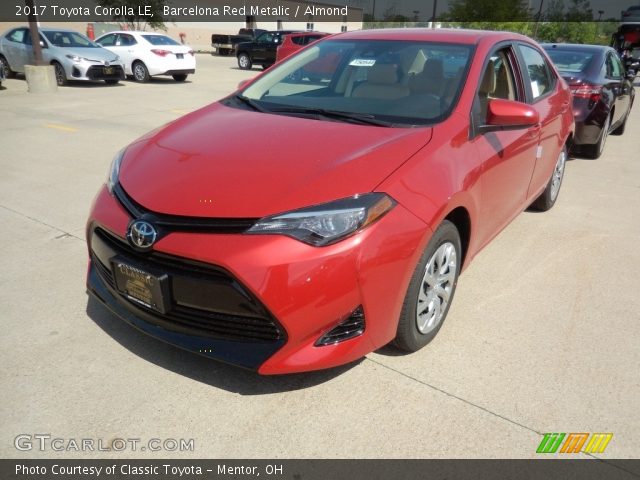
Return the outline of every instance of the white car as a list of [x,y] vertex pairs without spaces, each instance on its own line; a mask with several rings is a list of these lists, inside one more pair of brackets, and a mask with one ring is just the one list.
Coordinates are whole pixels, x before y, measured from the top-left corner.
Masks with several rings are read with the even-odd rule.
[[170,75],[177,81],[184,81],[188,75],[195,73],[196,63],[194,51],[189,46],[183,45],[169,37],[158,33],[139,31],[114,31],[103,35],[96,39],[96,43],[118,55],[125,65],[125,74],[134,78],[137,82],[147,82],[151,76],[162,75]]

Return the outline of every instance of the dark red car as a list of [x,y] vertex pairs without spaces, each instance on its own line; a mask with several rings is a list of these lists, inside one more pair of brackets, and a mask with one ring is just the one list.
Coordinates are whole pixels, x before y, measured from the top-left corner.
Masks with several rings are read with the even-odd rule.
[[285,36],[282,44],[278,46],[276,56],[276,61],[280,61],[310,44],[329,35],[328,33],[318,32],[304,32],[300,33],[292,33]]
[[[507,33],[452,30],[401,29],[350,32],[322,40],[260,75],[237,92],[136,140],[115,157],[107,184],[98,192],[87,226],[89,256],[88,291],[125,320],[148,334],[194,352],[270,375],[320,369],[353,361],[390,342],[406,351],[417,351],[435,337],[450,310],[459,275],[477,253],[526,208],[549,210],[557,200],[574,126],[570,91],[540,47],[528,37]],[[330,80],[319,85],[294,74],[327,55],[339,58]]]
[[596,159],[602,155],[608,135],[622,135],[625,131],[628,118],[634,102],[635,94],[633,83],[635,73],[626,71],[614,48],[596,45],[554,44],[544,44],[543,47],[564,79],[568,84],[573,96],[573,109],[576,126],[573,145],[573,153]]

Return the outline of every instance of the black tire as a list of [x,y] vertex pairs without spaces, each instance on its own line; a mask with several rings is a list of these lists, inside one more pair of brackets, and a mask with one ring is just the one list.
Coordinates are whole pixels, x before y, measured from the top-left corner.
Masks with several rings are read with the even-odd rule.
[[623,121],[616,129],[611,132],[611,135],[617,135],[615,136],[623,135],[625,131],[626,127],[626,125],[631,109],[631,105],[625,116]]
[[261,66],[263,70],[266,70],[272,66],[274,64],[270,63],[272,64],[264,64]]
[[243,70],[249,70],[253,67],[252,62],[250,56],[245,52],[240,52],[237,56],[237,60],[239,68]]
[[16,72],[12,71],[7,60],[6,59],[3,55],[0,55],[0,63],[4,69],[6,79],[7,78],[13,78],[16,76]]
[[582,150],[587,157],[593,159],[597,159],[601,156],[604,151],[605,144],[609,134],[610,123],[611,119],[611,115],[609,115],[606,120],[603,126],[601,134],[599,139],[597,143],[592,145],[582,145]]
[[150,81],[150,76],[148,70],[146,66],[143,62],[138,60],[132,64],[133,77],[136,82],[144,83]]
[[55,62],[52,62],[52,66],[54,67],[54,71],[56,80],[58,86],[64,86],[68,84],[68,79],[67,81],[66,73],[62,65],[58,62],[53,61]]
[[188,75],[186,74],[174,74],[176,75],[172,75],[173,79],[177,82],[183,82],[187,79]]
[[568,156],[566,145],[564,146],[559,154],[556,164],[549,180],[542,194],[531,204],[530,208],[542,212],[550,210],[554,205],[558,197],[564,174],[566,161]]
[[119,79],[108,79],[104,81],[106,82],[105,83],[109,85],[115,85],[119,83]]
[[[396,335],[393,344],[402,351],[414,352],[422,348],[434,339],[445,320],[454,296],[460,271],[462,259],[462,252],[459,232],[452,222],[445,220],[434,233],[418,263],[415,269],[406,293],[399,321]],[[431,267],[431,261],[435,262],[435,255],[441,248],[450,249],[451,245],[455,251],[455,266],[452,271],[448,264],[446,275],[452,277],[448,282],[449,287],[447,303],[443,311],[439,309],[440,315],[436,324],[423,333],[418,326],[420,319],[418,309],[423,295],[426,299],[432,292],[426,293],[425,287],[427,268]]]

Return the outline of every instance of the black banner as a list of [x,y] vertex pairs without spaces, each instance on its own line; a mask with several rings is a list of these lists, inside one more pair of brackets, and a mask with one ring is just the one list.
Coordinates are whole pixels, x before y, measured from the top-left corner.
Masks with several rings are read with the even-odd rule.
[[33,6],[26,0],[1,0],[0,5],[0,22],[26,22],[29,13],[35,13],[42,22],[106,22],[128,20],[155,22],[246,22],[250,21],[343,22],[387,22],[391,23],[460,22],[524,22],[528,21],[573,22],[598,21],[640,21],[629,7],[638,4],[633,0],[33,0]]
[[282,480],[415,480],[419,479],[440,480],[467,480],[530,479],[631,480],[640,478],[640,460],[570,460],[547,459],[543,460],[93,460],[0,460],[0,479],[5,480],[67,480],[90,479],[125,480],[142,479],[203,479],[234,480],[256,478]]

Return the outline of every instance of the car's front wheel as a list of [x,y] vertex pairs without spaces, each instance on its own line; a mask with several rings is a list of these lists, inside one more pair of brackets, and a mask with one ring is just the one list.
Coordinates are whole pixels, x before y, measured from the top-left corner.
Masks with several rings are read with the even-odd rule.
[[567,150],[564,146],[559,154],[552,174],[543,192],[531,205],[532,209],[540,211],[547,211],[551,209],[557,200],[564,174],[567,156]]
[[59,86],[63,86],[67,85],[68,81],[66,76],[66,72],[61,64],[57,62],[53,62],[54,71],[56,79],[57,85]]
[[237,59],[239,68],[244,70],[248,70],[252,68],[252,63],[250,58],[248,54],[243,52],[238,55]]
[[174,74],[176,75],[172,75],[173,79],[178,82],[184,82],[187,78],[188,75],[186,74]]
[[136,61],[133,65],[132,68],[134,80],[141,83],[148,82],[150,78],[149,71],[144,63],[140,61]]
[[404,301],[394,342],[395,346],[404,351],[413,352],[419,350],[435,338],[446,317],[453,299],[462,262],[461,242],[459,233],[454,224],[449,221],[445,220],[435,232],[419,261],[411,279]]

